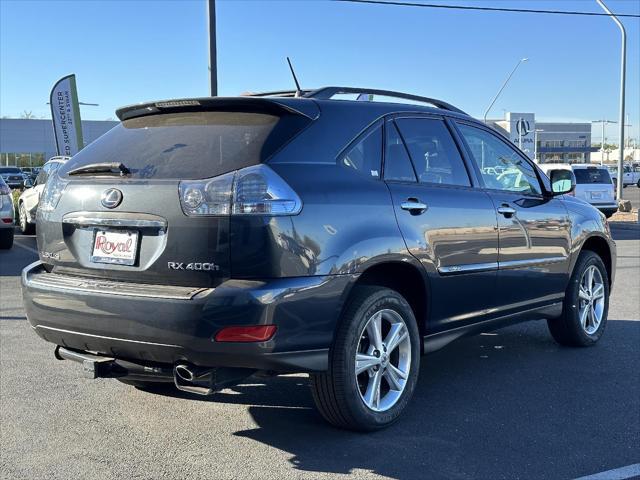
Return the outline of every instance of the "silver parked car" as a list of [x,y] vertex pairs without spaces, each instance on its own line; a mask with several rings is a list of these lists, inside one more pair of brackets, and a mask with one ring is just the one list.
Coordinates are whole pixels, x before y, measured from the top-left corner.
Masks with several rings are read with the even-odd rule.
[[12,247],[14,238],[14,206],[11,191],[1,176],[0,177],[0,249],[9,249]]
[[66,156],[55,156],[48,160],[38,174],[32,187],[25,190],[18,199],[19,223],[20,230],[24,234],[33,234],[35,227],[35,217],[37,209],[44,186],[48,177],[57,170],[62,165],[67,162],[70,157]]

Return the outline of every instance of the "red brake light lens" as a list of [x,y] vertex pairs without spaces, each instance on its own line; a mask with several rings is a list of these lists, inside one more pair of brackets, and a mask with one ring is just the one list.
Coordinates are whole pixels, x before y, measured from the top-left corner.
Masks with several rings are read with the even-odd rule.
[[226,327],[217,332],[215,336],[215,341],[220,342],[262,342],[267,341],[273,337],[277,328],[275,325],[255,325],[251,326],[238,326]]

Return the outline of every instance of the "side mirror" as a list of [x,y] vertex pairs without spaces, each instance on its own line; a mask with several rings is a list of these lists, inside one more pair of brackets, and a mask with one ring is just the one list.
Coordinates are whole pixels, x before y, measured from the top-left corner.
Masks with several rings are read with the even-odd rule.
[[553,196],[567,194],[575,190],[576,180],[573,171],[565,169],[556,169],[549,172],[549,177],[551,181],[552,191]]

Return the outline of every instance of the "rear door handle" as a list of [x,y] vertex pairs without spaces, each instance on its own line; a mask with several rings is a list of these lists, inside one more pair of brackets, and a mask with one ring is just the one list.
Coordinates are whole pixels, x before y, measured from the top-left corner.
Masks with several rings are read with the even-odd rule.
[[497,212],[503,215],[507,218],[509,218],[514,215],[516,214],[516,210],[513,208],[509,206],[504,205],[497,208]]
[[408,210],[412,215],[417,215],[422,213],[428,209],[428,206],[424,203],[420,202],[417,198],[408,198],[407,201],[402,202],[400,206],[403,210]]

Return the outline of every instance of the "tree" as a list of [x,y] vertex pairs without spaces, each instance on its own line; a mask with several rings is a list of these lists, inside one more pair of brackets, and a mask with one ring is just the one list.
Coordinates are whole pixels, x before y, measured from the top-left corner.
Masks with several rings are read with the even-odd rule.
[[25,119],[34,119],[36,116],[31,112],[33,111],[28,111],[24,110],[20,117],[20,118]]

